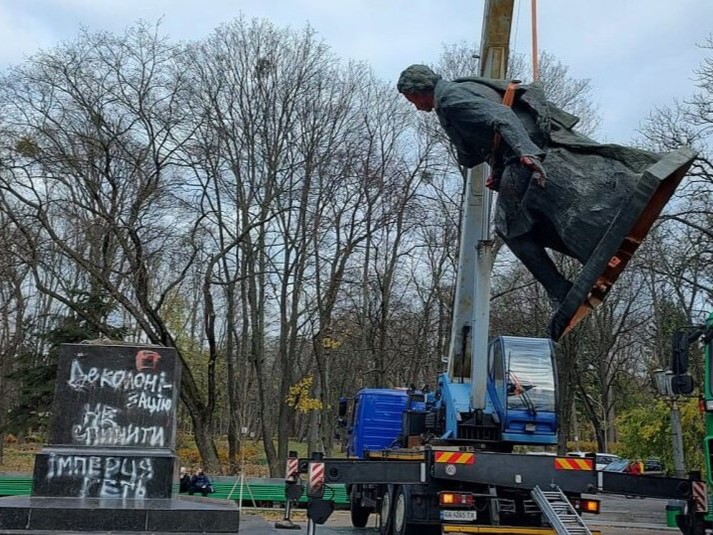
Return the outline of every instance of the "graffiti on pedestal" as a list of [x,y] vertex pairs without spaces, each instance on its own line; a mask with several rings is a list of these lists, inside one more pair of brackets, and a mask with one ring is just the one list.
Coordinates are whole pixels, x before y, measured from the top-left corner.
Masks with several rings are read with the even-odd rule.
[[[153,459],[148,457],[93,456],[50,454],[48,460],[48,469],[45,477],[50,481],[57,479],[63,480],[67,489],[77,489],[76,496],[81,498],[88,497],[142,499],[146,496],[148,483],[154,478]],[[72,480],[80,484],[72,484]]]
[[57,444],[97,447],[126,447],[159,448],[173,447],[175,436],[175,412],[178,390],[175,359],[164,359],[160,352],[162,348],[155,350],[118,347],[103,348],[101,355],[90,347],[73,345],[70,357],[60,364],[55,401],[57,408],[54,412],[51,430],[52,443]]

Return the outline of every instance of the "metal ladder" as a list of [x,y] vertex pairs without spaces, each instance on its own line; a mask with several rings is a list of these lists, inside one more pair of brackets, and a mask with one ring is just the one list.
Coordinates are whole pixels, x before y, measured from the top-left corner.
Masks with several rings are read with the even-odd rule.
[[592,535],[590,531],[580,516],[571,504],[560,488],[555,485],[551,491],[542,491],[537,485],[531,492],[532,498],[537,504],[549,523],[558,535]]

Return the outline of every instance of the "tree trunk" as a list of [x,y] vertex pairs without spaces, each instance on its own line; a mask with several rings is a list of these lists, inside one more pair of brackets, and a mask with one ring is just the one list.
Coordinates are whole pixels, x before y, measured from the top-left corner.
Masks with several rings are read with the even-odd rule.
[[[194,439],[206,469],[214,473],[219,473],[220,467],[217,452],[212,433],[212,413],[211,404],[205,404],[201,398],[200,391],[190,370],[180,352],[176,348],[182,367],[180,396],[188,411],[193,425]],[[175,341],[161,323],[161,339],[152,341],[160,343],[168,347],[176,347]]]
[[220,474],[220,465],[216,447],[211,433],[210,424],[210,419],[205,419],[198,416],[192,411],[189,411],[193,425],[195,443],[201,455],[206,473]]
[[308,458],[314,452],[321,452],[322,450],[319,446],[319,433],[318,429],[319,425],[319,415],[317,411],[310,411],[309,416],[309,425],[307,447],[307,452]]
[[558,439],[558,453],[562,455],[567,452],[567,446],[568,434],[571,422],[570,421],[571,411],[566,409],[570,407],[574,403],[575,391],[577,383],[575,378],[576,368],[575,362],[578,355],[576,335],[572,332],[568,337],[564,339],[560,345],[557,355],[559,396],[558,402],[559,410],[558,412],[560,420]]

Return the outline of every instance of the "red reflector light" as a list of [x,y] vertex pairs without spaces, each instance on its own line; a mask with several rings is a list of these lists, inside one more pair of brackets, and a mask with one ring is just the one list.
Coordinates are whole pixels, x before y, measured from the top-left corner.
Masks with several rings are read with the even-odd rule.
[[439,492],[439,502],[441,506],[466,507],[472,507],[475,503],[474,495],[470,493],[454,492]]
[[600,501],[592,499],[580,499],[580,508],[581,512],[593,514],[600,514]]

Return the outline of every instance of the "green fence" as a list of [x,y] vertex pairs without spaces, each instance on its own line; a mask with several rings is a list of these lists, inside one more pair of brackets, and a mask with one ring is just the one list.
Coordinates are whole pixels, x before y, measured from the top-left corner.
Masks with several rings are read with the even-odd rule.
[[[237,501],[242,497],[243,506],[269,507],[285,503],[284,482],[279,479],[245,479],[242,485],[237,478],[220,476],[212,478],[215,493],[209,496],[216,499],[229,499]],[[0,496],[21,496],[30,495],[32,483],[32,477],[27,474],[0,474]],[[348,501],[344,485],[330,485],[325,492],[325,497],[333,499],[337,505],[347,505]],[[299,502],[307,502],[304,495]],[[174,491],[177,492],[178,484],[174,485]]]
[[0,496],[22,496],[30,494],[32,482],[32,476],[25,474],[0,474]]

